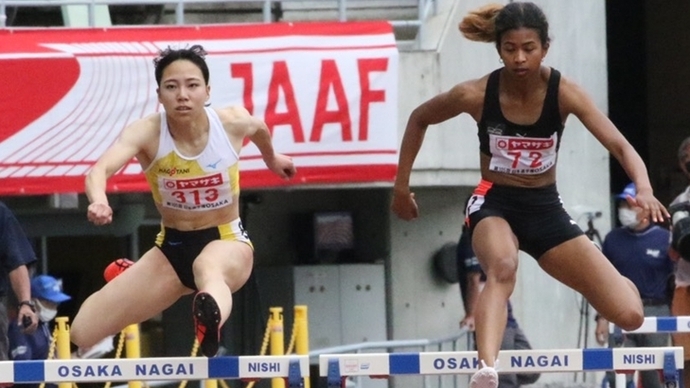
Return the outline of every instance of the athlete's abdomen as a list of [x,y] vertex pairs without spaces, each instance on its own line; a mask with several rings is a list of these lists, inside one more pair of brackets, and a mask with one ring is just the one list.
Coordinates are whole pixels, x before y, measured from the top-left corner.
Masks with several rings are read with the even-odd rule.
[[527,175],[508,173],[493,171],[489,168],[491,157],[480,152],[480,157],[481,175],[483,179],[492,182],[496,184],[523,187],[541,187],[556,183],[556,170],[555,165],[551,168],[539,174],[531,174]]
[[163,225],[175,229],[185,231],[202,229],[212,227],[231,222],[239,217],[239,205],[238,207],[239,196],[234,196],[231,205],[207,211],[201,212],[181,210],[162,206],[161,204],[156,203],[156,207],[160,213]]

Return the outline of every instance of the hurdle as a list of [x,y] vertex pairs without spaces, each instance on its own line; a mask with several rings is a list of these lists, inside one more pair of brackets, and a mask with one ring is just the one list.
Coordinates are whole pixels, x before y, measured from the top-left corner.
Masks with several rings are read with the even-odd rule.
[[642,325],[637,330],[627,331],[623,330],[611,323],[609,323],[609,333],[617,333],[620,331],[621,333],[640,334],[663,333],[685,333],[690,332],[690,316],[670,316],[666,317],[645,317]]
[[222,356],[213,358],[199,357],[179,357],[112,359],[64,359],[21,361],[0,361],[0,383],[39,383],[43,382],[58,383],[75,382],[147,381],[164,379],[179,381],[185,380],[236,379],[250,381],[268,378],[285,378],[290,388],[298,388],[302,386],[303,377],[309,377],[309,359],[307,355],[292,356]]
[[[679,371],[683,369],[683,347],[657,347],[655,348],[613,348],[538,350],[501,350],[498,355],[498,373],[534,373],[599,371],[662,370],[666,387],[677,387],[679,383]],[[431,375],[454,374],[472,374],[479,369],[479,361],[476,350],[459,352],[378,353],[340,354],[324,354],[319,357],[319,373],[321,377],[327,377],[328,388],[342,388],[348,376],[365,376],[384,378],[394,375]]]
[[[612,323],[609,323],[609,334],[613,336],[614,341],[618,344],[623,343],[623,334],[642,334],[665,333],[685,333],[690,332],[690,316],[668,316],[666,317],[645,317],[642,325],[637,329],[630,331],[626,331]],[[626,379],[624,375],[616,374],[616,386],[626,386]]]

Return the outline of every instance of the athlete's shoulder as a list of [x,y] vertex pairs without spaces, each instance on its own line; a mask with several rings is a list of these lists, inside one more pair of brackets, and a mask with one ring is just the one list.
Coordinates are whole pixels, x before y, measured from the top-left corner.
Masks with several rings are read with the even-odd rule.
[[581,114],[590,110],[593,106],[593,101],[585,89],[576,82],[568,77],[561,76],[559,85],[558,94],[559,104],[563,113],[566,114],[572,113]]
[[161,113],[153,113],[141,118],[135,120],[125,127],[125,130],[147,131],[159,131],[161,124]]
[[465,112],[470,113],[473,117],[479,114],[484,101],[486,86],[486,79],[488,76],[477,79],[473,79],[462,82],[455,85],[446,92],[440,95],[435,99],[440,106],[452,106],[454,110],[460,113]]
[[490,73],[478,78],[470,79],[457,84],[451,89],[451,91],[466,98],[470,98],[483,97],[486,91],[488,80],[491,74]]
[[582,98],[587,95],[586,90],[579,84],[570,77],[565,75],[557,69],[553,68],[547,68],[548,72],[545,77],[547,80],[556,72],[560,75],[559,84],[559,98],[569,98],[575,100]]
[[216,112],[220,119],[223,125],[234,123],[238,121],[246,120],[252,116],[247,109],[241,106],[227,106],[229,107],[217,108],[211,108]]

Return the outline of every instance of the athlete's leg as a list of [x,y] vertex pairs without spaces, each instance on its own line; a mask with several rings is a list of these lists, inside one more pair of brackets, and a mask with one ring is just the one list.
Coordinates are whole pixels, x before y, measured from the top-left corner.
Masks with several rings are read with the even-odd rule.
[[228,319],[232,306],[232,293],[240,289],[245,283],[251,274],[253,263],[253,250],[248,244],[236,241],[216,240],[208,244],[194,261],[193,268],[195,283],[199,291],[210,294],[216,301],[221,311],[221,325]]
[[152,248],[136,263],[109,282],[102,288],[87,298],[79,310],[71,325],[71,341],[81,348],[91,347],[109,335],[116,334],[130,324],[142,322],[154,316],[170,306],[182,296],[191,293],[190,289],[183,286],[169,262],[158,248]]
[[484,361],[488,366],[493,366],[500,348],[507,319],[507,306],[508,300],[514,289],[518,264],[518,242],[509,225],[504,219],[497,217],[487,217],[478,222],[473,231],[473,249],[486,275],[487,280],[482,291],[479,296],[475,313],[475,320],[476,340],[479,359]]
[[[512,350],[516,349],[516,332],[518,328],[507,326],[504,331],[503,338],[500,349],[503,350]],[[519,388],[520,385],[517,374],[510,374],[504,373],[499,375],[499,388]]]
[[251,273],[253,262],[253,250],[247,243],[235,241],[216,240],[209,243],[195,260],[193,266],[195,283],[199,291],[194,298],[193,307],[196,334],[202,353],[209,357],[215,356],[219,350],[220,328],[228,318],[232,309],[232,294],[244,285]]
[[586,236],[580,236],[569,240],[547,251],[538,261],[541,267],[551,276],[582,294],[592,305],[596,311],[609,321],[626,330],[635,330],[643,323],[644,317],[642,304],[638,290],[630,280],[622,276]]

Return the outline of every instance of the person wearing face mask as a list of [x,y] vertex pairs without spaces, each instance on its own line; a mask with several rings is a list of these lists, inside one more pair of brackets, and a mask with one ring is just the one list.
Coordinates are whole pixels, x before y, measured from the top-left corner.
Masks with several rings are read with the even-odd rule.
[[[618,219],[621,225],[608,233],[603,243],[602,252],[622,275],[630,279],[640,292],[645,316],[670,316],[670,310],[667,286],[673,273],[674,263],[669,257],[670,231],[640,216],[639,209],[632,208],[628,202],[628,198],[636,198],[636,189],[634,184],[630,182],[616,198]],[[668,346],[670,339],[667,333],[653,333],[649,334],[627,334],[623,340],[622,347],[659,347]],[[619,346],[613,337],[609,338],[609,322],[597,314],[596,339],[601,346],[608,342],[610,347]],[[646,388],[660,388],[664,385],[660,380],[657,371],[641,371],[642,385]],[[615,373],[606,372],[610,387],[615,388]],[[629,381],[633,376],[628,376]]]
[[48,359],[49,355],[50,344],[52,339],[50,323],[56,318],[58,306],[62,303],[71,299],[70,296],[62,292],[62,281],[48,275],[40,275],[35,277],[31,281],[31,298],[34,303],[39,322],[37,329],[32,334],[25,334],[21,325],[16,319],[11,321],[8,331],[9,343],[9,355],[11,360],[41,360]]

